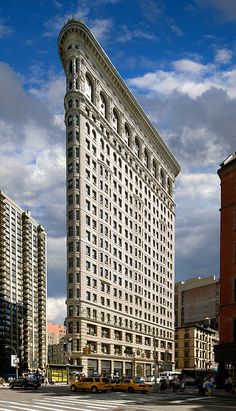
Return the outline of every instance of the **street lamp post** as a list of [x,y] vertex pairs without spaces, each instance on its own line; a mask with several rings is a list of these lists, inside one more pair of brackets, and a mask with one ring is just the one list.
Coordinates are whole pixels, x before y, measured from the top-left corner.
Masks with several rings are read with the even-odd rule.
[[5,348],[5,349],[10,348],[13,350],[15,358],[14,357],[14,362],[16,370],[16,380],[18,377],[18,360],[16,351],[14,347],[10,345],[6,345]]
[[154,353],[154,380],[155,378],[154,383],[154,391],[157,391],[157,357],[156,342],[156,338],[154,335],[153,339]]

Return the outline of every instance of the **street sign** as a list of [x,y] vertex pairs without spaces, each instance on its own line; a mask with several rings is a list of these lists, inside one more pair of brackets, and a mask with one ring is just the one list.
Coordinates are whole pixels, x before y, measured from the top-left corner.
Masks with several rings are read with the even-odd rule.
[[14,354],[12,354],[11,357],[11,366],[14,367],[18,367],[19,362],[19,358]]
[[15,363],[16,359],[16,355],[14,354],[13,354],[11,356],[11,365],[12,367],[16,367],[16,361]]

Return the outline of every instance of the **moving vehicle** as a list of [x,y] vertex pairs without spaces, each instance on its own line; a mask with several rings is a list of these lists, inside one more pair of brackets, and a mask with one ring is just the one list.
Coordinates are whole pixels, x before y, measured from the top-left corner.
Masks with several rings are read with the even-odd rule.
[[151,386],[147,384],[139,379],[135,379],[127,378],[126,379],[115,382],[111,384],[112,386],[112,390],[115,391],[121,391],[136,392],[140,392],[145,393],[151,390]]
[[181,372],[175,371],[162,371],[164,372],[160,372],[159,375],[160,380],[164,380],[163,379],[167,380],[171,380],[175,378],[179,378],[181,376]]
[[36,388],[40,387],[40,382],[36,379],[34,379],[30,378],[30,379],[23,377],[19,377],[19,378],[12,380],[9,384],[9,385],[11,389],[18,388],[26,389],[29,388],[38,389]]
[[79,381],[72,381],[70,384],[70,390],[73,391],[81,390],[82,391],[90,391],[93,393],[100,392],[98,391],[106,392],[111,390],[112,388],[111,384],[108,378],[102,377],[86,377]]

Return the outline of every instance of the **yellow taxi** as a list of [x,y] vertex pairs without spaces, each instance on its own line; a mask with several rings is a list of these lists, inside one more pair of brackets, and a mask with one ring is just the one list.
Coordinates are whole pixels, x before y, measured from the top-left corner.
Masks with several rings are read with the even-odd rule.
[[115,382],[111,384],[113,392],[114,391],[127,391],[131,393],[132,392],[140,392],[145,393],[151,390],[151,386],[147,384],[138,378],[124,378],[126,379]]
[[100,392],[98,391],[105,392],[110,391],[112,388],[111,384],[108,378],[102,377],[86,377],[79,381],[72,381],[70,384],[70,390],[73,391],[81,390],[82,391],[90,391],[93,393]]

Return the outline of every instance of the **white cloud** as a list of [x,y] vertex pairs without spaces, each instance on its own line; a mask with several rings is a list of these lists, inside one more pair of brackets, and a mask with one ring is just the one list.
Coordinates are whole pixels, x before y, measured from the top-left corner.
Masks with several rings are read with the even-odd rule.
[[[29,93],[25,92],[22,87],[20,78],[7,65],[0,63],[0,86],[1,90],[0,99],[0,161],[1,189],[24,209],[29,209],[36,220],[45,227],[48,238],[48,288],[51,297],[65,294],[66,251],[65,242],[65,130],[63,126],[63,94],[64,84],[59,79],[51,80],[47,83],[40,82],[41,89],[33,90]],[[60,99],[60,107],[57,99]]]
[[48,323],[54,323],[59,324],[64,323],[64,320],[66,316],[66,310],[65,299],[64,297],[58,298],[56,298],[48,297],[47,302],[47,319]]
[[205,209],[208,208],[215,207],[216,204],[219,204],[219,179],[217,173],[194,173],[184,172],[180,174],[177,180],[176,189],[176,199],[180,207],[188,205],[191,209],[192,207]]
[[100,41],[104,40],[109,33],[111,29],[113,24],[111,19],[94,19],[90,24],[90,28],[94,36]]
[[133,29],[130,28],[125,25],[123,25],[120,30],[120,34],[117,37],[117,41],[123,43],[129,42],[137,39],[139,40],[143,39],[152,41],[156,41],[158,37],[154,34],[148,31],[140,25],[140,26]]
[[11,27],[2,19],[0,19],[0,39],[3,39],[7,37],[14,31],[12,27]]
[[173,62],[173,65],[176,70],[185,73],[193,74],[195,75],[207,70],[207,66],[205,66],[202,64],[186,59],[180,59],[182,60],[177,60]]
[[217,63],[223,64],[227,64],[231,61],[232,57],[232,51],[228,49],[224,48],[222,49],[220,49],[216,50],[215,57],[216,64]]
[[132,87],[135,91],[144,92],[151,96],[157,94],[169,95],[177,92],[185,94],[195,99],[203,94],[213,88],[221,89],[226,91],[230,97],[236,97],[236,68],[225,70],[219,70],[217,66],[213,64],[203,65],[188,59],[177,60],[172,63],[173,69],[165,70],[159,70],[152,72],[146,73],[142,76],[131,78],[127,80],[128,85]]

